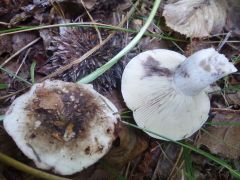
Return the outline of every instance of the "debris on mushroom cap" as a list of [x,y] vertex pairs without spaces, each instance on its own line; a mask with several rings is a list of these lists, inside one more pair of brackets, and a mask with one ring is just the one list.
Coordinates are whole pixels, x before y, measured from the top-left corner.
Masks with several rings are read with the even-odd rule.
[[164,6],[163,16],[165,17],[166,23],[169,27],[176,31],[189,37],[205,37],[214,34],[219,33],[224,27],[227,15],[227,5],[225,0],[193,0],[195,1],[189,0],[179,0],[174,3],[170,3]]
[[117,109],[108,99],[98,93],[89,85],[70,83],[56,80],[54,81],[47,81],[33,85],[30,91],[17,98],[13,103],[6,114],[4,121],[4,128],[13,139],[24,154],[34,161],[37,167],[44,169],[50,169],[57,173],[64,175],[69,175],[78,172],[94,163],[107,153],[110,148],[113,141],[116,137],[116,133],[115,128],[118,122]]
[[[124,100],[129,109],[133,110],[133,115],[136,122],[140,127],[145,128],[149,130],[172,140],[180,140],[189,137],[199,129],[207,119],[210,106],[210,101],[204,89],[213,82],[226,75],[236,71],[236,68],[226,59],[224,55],[221,55],[212,48],[208,48],[197,52],[188,58],[187,58],[180,54],[169,50],[161,49],[146,51],[133,58],[127,65],[124,71],[122,79],[122,92]],[[159,139],[165,139],[147,132],[152,137]]]

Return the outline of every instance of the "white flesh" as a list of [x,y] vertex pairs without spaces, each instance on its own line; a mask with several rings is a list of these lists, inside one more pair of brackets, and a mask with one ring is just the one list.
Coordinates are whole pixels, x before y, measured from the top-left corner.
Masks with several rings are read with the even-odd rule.
[[[207,119],[210,106],[210,101],[204,90],[193,96],[187,95],[174,83],[173,78],[175,69],[181,64],[187,64],[186,58],[180,54],[172,51],[161,49],[156,50],[152,50],[144,52],[133,58],[125,68],[122,78],[122,94],[127,106],[133,111],[134,118],[136,122],[140,127],[145,128],[162,136],[172,140],[180,140],[189,137],[200,128]],[[151,64],[155,64],[155,67],[151,67],[155,73],[146,73]],[[193,66],[185,66],[191,68],[192,72],[198,72],[198,68]],[[205,84],[204,88],[208,89],[208,86],[213,80],[206,80],[209,84]],[[196,84],[190,79],[189,81],[185,80],[191,88],[191,83]],[[168,68],[172,73],[163,73],[167,70],[162,68]],[[162,139],[155,135],[147,132],[152,137]],[[204,54],[212,49],[202,50]],[[200,54],[196,54],[190,57],[198,56]],[[223,62],[221,56],[219,62]],[[153,63],[153,58],[157,62]],[[209,78],[209,76],[204,76],[204,78]],[[232,69],[232,65],[230,65],[230,69]],[[176,76],[174,80],[178,80]],[[163,71],[160,74],[159,71]]]

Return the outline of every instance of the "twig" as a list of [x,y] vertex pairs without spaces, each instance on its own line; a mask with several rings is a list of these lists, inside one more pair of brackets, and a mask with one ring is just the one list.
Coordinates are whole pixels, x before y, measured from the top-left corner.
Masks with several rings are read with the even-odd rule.
[[[151,180],[156,180],[157,178],[157,171],[159,168],[161,163],[162,157],[163,155],[172,165],[172,161],[170,160],[165,152],[161,146],[162,145],[157,142],[158,144],[157,148],[158,146],[162,152],[159,156],[156,167],[155,168],[153,174],[151,178]],[[167,147],[166,146],[166,151],[167,151],[169,147],[169,143]]]
[[8,26],[10,24],[5,22],[0,22],[0,25]]
[[40,37],[36,39],[31,42],[19,50],[7,59],[0,65],[0,67],[3,67],[5,65],[11,60],[18,55],[23,51],[37,42],[42,38]]
[[14,73],[13,72],[3,68],[0,66],[0,70],[1,70],[9,75],[18,79],[19,80],[24,82],[29,85],[31,85],[33,84],[29,82],[23,78],[19,76],[18,76]]
[[236,110],[224,108],[211,108],[210,111],[215,112],[219,112],[225,114],[233,113],[234,114],[240,114],[240,110]]
[[[95,22],[91,15],[87,9],[84,2],[81,0],[81,2],[90,19],[94,24]],[[95,28],[99,38],[100,44],[102,43],[102,39],[101,34],[97,26],[95,24],[94,27]]]
[[226,43],[230,36],[231,36],[232,32],[230,30],[225,37],[221,42],[218,47],[217,49],[218,53]]
[[170,180],[174,175],[174,171],[176,170],[180,170],[180,167],[177,167],[178,164],[181,159],[183,151],[183,148],[181,148],[180,153],[179,151],[178,157],[175,163],[174,164],[174,165],[169,175],[167,180]]
[[15,74],[16,76],[13,77],[13,81],[15,78],[18,74],[18,73],[20,70],[28,55],[31,50],[31,48],[29,48],[26,53],[20,65]]
[[126,169],[125,176],[126,180],[128,177],[129,171],[131,163],[132,162],[128,162]]
[[[178,168],[180,171],[181,169],[182,174],[182,178],[180,179],[184,179],[185,176],[184,175],[183,169],[184,161],[182,161]],[[172,174],[169,180],[174,180],[177,178],[173,178],[176,176],[176,172],[175,174]]]
[[16,95],[21,92],[29,88],[31,86],[26,86],[28,87],[25,87],[17,91],[7,95],[3,96],[0,97],[0,101],[10,97]]

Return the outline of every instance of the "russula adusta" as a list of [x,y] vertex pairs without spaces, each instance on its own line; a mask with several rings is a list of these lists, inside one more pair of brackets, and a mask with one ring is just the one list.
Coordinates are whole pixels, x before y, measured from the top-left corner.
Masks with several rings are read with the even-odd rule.
[[191,1],[193,0],[176,0],[178,1],[171,2],[165,5],[164,8],[163,15],[165,18],[167,26],[176,31],[189,37],[204,37],[221,32],[225,24],[227,15],[227,4],[225,0],[197,0]]
[[33,85],[30,91],[17,98],[10,107],[6,114],[4,121],[4,127],[8,134],[13,138],[17,145],[26,156],[33,160],[38,168],[52,170],[56,173],[63,175],[69,175],[78,172],[96,162],[108,152],[112,143],[116,137],[116,129],[118,121],[118,116],[116,107],[106,98],[98,93],[89,85],[70,83],[57,80],[51,81],[47,81]]
[[[133,115],[136,122],[140,127],[145,128],[149,130],[172,140],[180,140],[189,137],[199,129],[208,118],[208,114],[210,109],[210,102],[206,91],[211,83],[212,83],[224,76],[234,72],[237,70],[232,63],[230,63],[224,55],[220,54],[212,48],[208,48],[199,51],[187,58],[179,53],[172,51],[163,49],[151,50],[142,53],[133,58],[127,65],[122,76],[122,94],[125,102],[129,109],[133,110]],[[160,139],[164,139],[150,133],[149,133],[150,136]]]

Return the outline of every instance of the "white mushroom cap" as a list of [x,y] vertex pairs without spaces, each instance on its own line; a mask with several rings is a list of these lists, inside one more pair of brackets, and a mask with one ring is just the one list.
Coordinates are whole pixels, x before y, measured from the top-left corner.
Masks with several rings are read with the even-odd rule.
[[117,109],[110,101],[98,93],[89,85],[69,83],[56,80],[54,81],[47,81],[33,85],[30,91],[17,98],[13,103],[6,114],[4,121],[4,128],[13,139],[24,154],[34,161],[37,167],[44,169],[50,169],[57,173],[64,175],[69,175],[77,172],[91,165],[97,161],[108,152],[114,139],[116,138],[116,125],[118,121]]
[[178,0],[174,3],[170,3],[164,6],[163,16],[165,17],[167,26],[168,26],[174,30],[189,37],[204,37],[213,34],[221,32],[225,24],[227,15],[227,5],[225,0]]
[[[173,51],[161,49],[146,51],[133,58],[127,65],[123,73],[122,80],[122,92],[124,100],[129,109],[133,110],[133,115],[136,122],[140,127],[150,130],[172,140],[180,140],[189,137],[200,128],[207,119],[210,106],[210,102],[206,92],[202,90],[208,87],[209,84],[228,74],[236,71],[236,69],[224,56],[217,53],[214,49],[210,48],[197,52],[188,58],[185,57]],[[147,132],[152,137],[162,139],[157,136]]]

